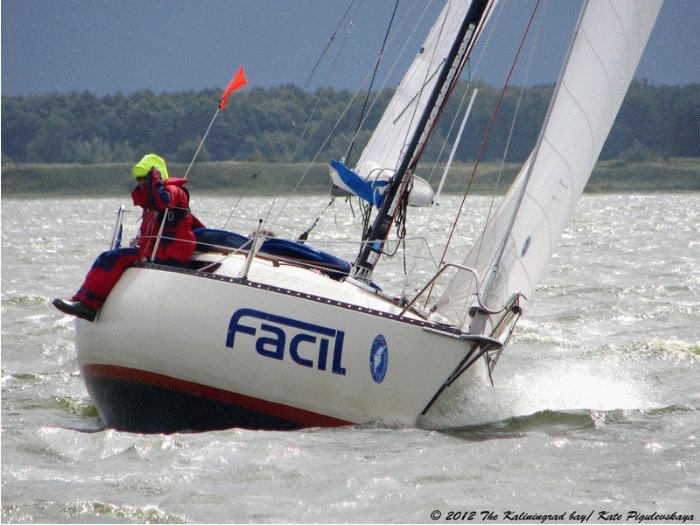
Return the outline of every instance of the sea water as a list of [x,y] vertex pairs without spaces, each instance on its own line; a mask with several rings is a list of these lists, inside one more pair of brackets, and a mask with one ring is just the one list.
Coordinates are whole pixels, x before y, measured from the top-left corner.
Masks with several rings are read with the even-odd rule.
[[[68,297],[76,290],[95,256],[111,242],[116,208],[129,199],[2,199],[2,522],[10,522],[508,522],[699,522],[700,512],[700,193],[633,195],[585,195],[550,264],[548,275],[525,304],[525,313],[494,374],[494,385],[467,387],[456,383],[417,427],[376,424],[343,428],[276,432],[235,429],[193,434],[141,435],[105,429],[82,383],[75,356],[73,319],[50,307],[53,297]],[[208,210],[207,226],[234,228],[241,216],[252,220],[241,228],[253,229],[259,217],[272,222],[282,204],[298,235],[327,205],[326,197],[296,197],[281,203],[260,198],[194,197],[192,206]],[[346,236],[358,223],[357,211],[340,201],[324,214],[309,239],[334,239],[337,231]],[[450,229],[450,218],[410,210],[409,235],[421,224],[436,234]],[[480,196],[466,213],[475,223],[487,213],[492,200]],[[400,287],[406,285],[401,263],[388,273]],[[409,289],[422,287],[423,282],[408,282]],[[135,212],[126,221],[135,223]]]

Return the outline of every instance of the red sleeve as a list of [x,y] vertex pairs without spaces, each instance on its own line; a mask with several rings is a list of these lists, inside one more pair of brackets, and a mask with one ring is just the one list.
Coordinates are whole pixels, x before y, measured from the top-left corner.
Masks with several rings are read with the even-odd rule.
[[168,207],[179,208],[188,208],[188,199],[187,194],[181,187],[174,185],[167,185],[163,187],[169,195],[168,202]]
[[169,187],[165,187],[162,182],[160,173],[154,166],[149,173],[147,186],[148,190],[148,201],[152,207],[161,210],[174,206],[172,198],[174,196]]
[[137,186],[131,193],[132,198],[134,206],[139,206],[145,209],[148,207],[148,191],[144,188]]

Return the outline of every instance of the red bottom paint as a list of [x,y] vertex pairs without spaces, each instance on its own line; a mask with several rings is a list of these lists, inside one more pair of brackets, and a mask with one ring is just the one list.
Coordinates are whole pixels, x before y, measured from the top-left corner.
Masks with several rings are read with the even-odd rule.
[[254,429],[289,430],[307,427],[333,427],[351,425],[352,423],[313,412],[220,389],[151,372],[120,366],[96,364],[80,367],[89,393],[106,425],[119,430],[146,433],[163,433],[214,430],[236,427]]

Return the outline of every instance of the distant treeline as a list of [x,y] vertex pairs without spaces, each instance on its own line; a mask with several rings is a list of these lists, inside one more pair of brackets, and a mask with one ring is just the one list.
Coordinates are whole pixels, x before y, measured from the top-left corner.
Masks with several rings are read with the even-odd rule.
[[[330,192],[329,167],[326,162],[308,163],[278,163],[225,161],[196,163],[189,174],[190,182],[189,187],[195,196],[210,193],[221,196],[228,195],[242,196],[292,194],[321,194]],[[2,197],[34,197],[120,195],[123,199],[134,186],[130,173],[131,162],[87,165],[73,164],[32,164],[28,163],[5,165],[2,169]],[[652,161],[636,162],[619,159],[604,161],[598,163],[586,188],[586,192],[613,192],[700,191],[700,158],[674,158],[664,161]],[[484,162],[479,164],[470,192],[480,194],[503,194],[521,167],[519,163],[504,164]],[[463,194],[474,167],[473,163],[454,163],[442,191]],[[436,187],[444,167],[440,164],[423,163],[416,172]],[[187,167],[185,163],[170,163],[169,172],[174,176],[182,176]]]
[[[189,163],[212,117],[218,103],[219,89],[157,94],[147,91],[98,97],[88,92],[21,97],[2,97],[2,163],[69,163],[86,164],[129,163],[148,152],[158,152],[169,162]],[[356,159],[394,91],[389,89],[371,95],[324,88],[308,94],[293,85],[268,89],[255,88],[235,93],[215,123],[198,157],[199,161],[296,162],[324,162],[332,158],[346,157],[349,165]],[[615,158],[633,162],[672,157],[700,157],[700,83],[681,86],[654,86],[642,81],[634,81],[629,91],[601,156],[602,160]],[[522,162],[532,149],[552,92],[552,85],[527,88],[512,87],[507,91],[482,160],[501,161],[506,143],[510,143],[506,161]],[[498,88],[482,84],[455,160],[463,162],[474,160],[499,95]],[[467,85],[463,83],[458,86],[424,154],[424,159],[431,161],[438,158],[455,116]],[[509,136],[516,109],[517,117],[510,141]],[[443,150],[441,160],[448,154]]]

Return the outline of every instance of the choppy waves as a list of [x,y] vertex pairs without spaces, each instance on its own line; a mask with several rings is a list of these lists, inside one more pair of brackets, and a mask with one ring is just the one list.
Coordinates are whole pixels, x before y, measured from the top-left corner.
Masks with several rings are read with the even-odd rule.
[[[255,432],[236,429],[198,434],[142,435],[105,430],[86,391],[74,356],[74,321],[51,308],[51,298],[69,296],[80,283],[86,269],[111,236],[114,212],[121,200],[3,201],[2,382],[2,522],[427,522],[432,509],[504,507],[511,509],[604,506],[635,506],[644,511],[688,511],[699,488],[697,442],[700,405],[700,276],[696,237],[700,216],[696,195],[586,195],[550,267],[550,274],[529,300],[512,342],[501,357],[491,383],[454,384],[415,428],[385,423],[337,429],[311,429],[295,432]],[[197,199],[220,210],[230,210],[236,199]],[[333,239],[334,220],[319,223],[318,234]],[[289,212],[301,216],[309,200],[291,200]],[[437,232],[446,225],[429,216],[419,218]],[[481,216],[489,203],[478,201],[474,216]],[[321,209],[328,203],[321,197],[313,205]]]

